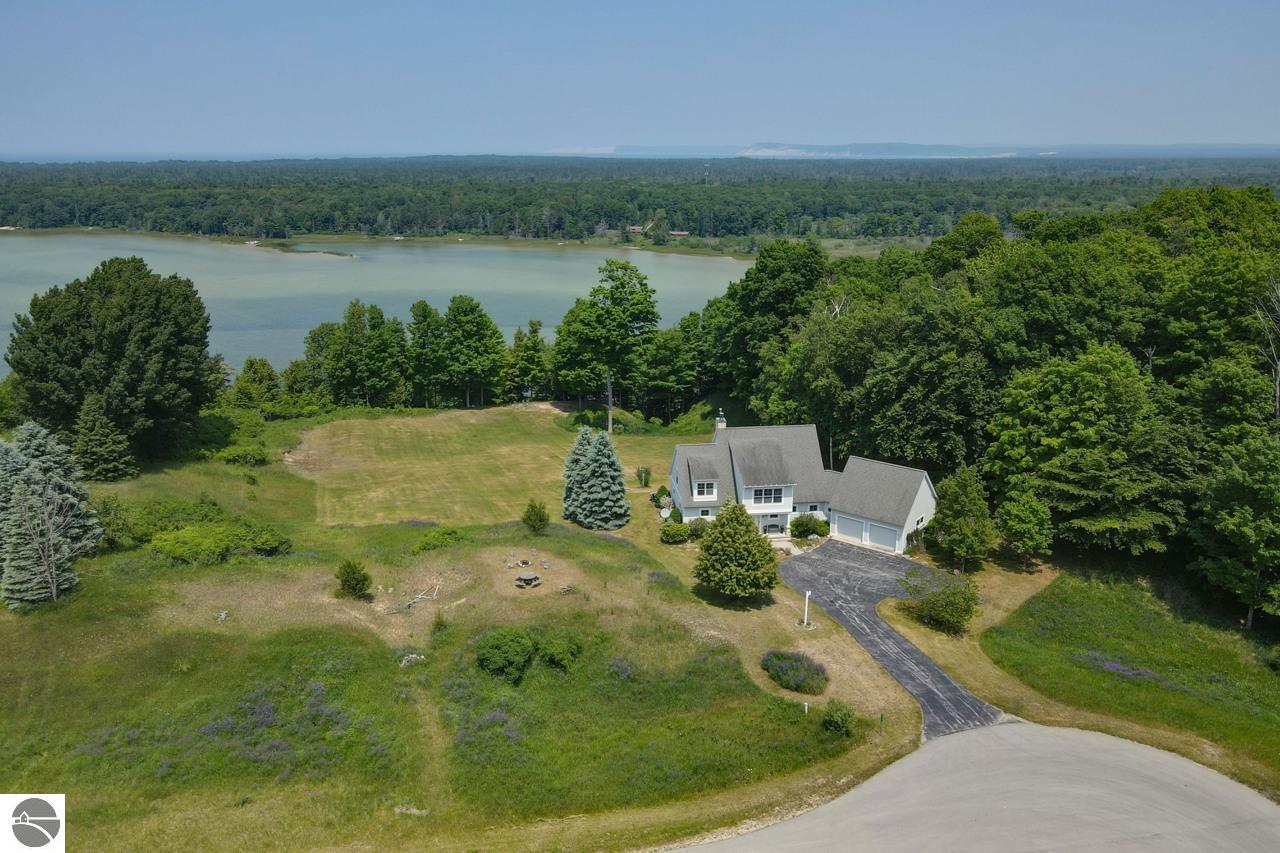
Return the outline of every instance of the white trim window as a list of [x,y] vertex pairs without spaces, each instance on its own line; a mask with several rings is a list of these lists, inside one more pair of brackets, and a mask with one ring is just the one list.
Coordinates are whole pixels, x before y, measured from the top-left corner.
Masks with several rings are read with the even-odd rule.
[[714,500],[716,497],[716,481],[695,481],[694,496],[696,500]]
[[778,504],[782,503],[783,495],[783,489],[779,487],[753,488],[753,502],[756,504]]

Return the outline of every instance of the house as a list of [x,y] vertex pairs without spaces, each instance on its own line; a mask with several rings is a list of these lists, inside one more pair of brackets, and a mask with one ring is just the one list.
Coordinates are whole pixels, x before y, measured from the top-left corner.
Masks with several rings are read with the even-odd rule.
[[830,521],[832,538],[899,553],[905,550],[908,536],[928,524],[936,509],[936,491],[926,471],[854,456],[848,458],[841,472],[825,468],[815,425],[729,427],[721,411],[710,443],[677,445],[670,470],[671,499],[686,520],[698,517],[712,519],[729,500],[743,504],[764,535],[787,535],[792,517],[808,513]]
[[644,226],[638,225],[629,225],[625,227],[626,232],[630,234],[642,234],[645,230]]
[[690,232],[686,230],[670,230],[668,233],[669,236],[674,238],[687,237],[690,235]]

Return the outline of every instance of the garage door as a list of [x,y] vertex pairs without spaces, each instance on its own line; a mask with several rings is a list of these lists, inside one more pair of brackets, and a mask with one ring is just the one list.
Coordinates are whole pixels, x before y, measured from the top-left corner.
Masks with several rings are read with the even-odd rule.
[[859,520],[841,515],[835,515],[836,527],[837,536],[858,542],[863,542],[863,523]]
[[869,525],[869,539],[870,543],[879,547],[892,551],[896,551],[897,547],[898,532],[896,528],[884,526],[873,523]]

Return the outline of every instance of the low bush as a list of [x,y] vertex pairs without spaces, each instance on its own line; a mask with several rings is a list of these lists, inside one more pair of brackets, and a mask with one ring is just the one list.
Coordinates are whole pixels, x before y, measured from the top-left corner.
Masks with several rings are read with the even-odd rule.
[[811,514],[806,513],[797,516],[790,521],[791,536],[798,539],[806,539],[811,535],[816,535],[823,538],[830,534],[830,525],[828,521],[819,518]]
[[544,532],[549,522],[549,516],[544,502],[530,498],[522,517],[522,522],[531,533],[538,535]]
[[233,526],[218,522],[204,522],[173,530],[160,532],[151,539],[150,547],[160,554],[176,562],[191,565],[209,565],[223,562],[231,555],[236,543]]
[[197,523],[225,521],[229,516],[222,507],[206,495],[201,495],[198,499],[191,501],[172,499],[161,499],[130,502],[125,505],[126,529],[128,537],[138,544],[149,542],[157,533],[172,531]]
[[216,452],[214,458],[227,464],[248,467],[255,467],[267,465],[270,459],[264,444],[241,444],[228,447]]
[[684,524],[669,521],[661,525],[660,530],[660,539],[663,544],[682,544],[689,541],[690,535],[689,526]]
[[679,524],[684,523],[683,514],[679,507],[672,506],[667,521],[669,522]]
[[689,529],[689,535],[691,540],[700,540],[706,533],[709,526],[709,522],[706,518],[698,516],[689,520],[686,525]]
[[502,678],[511,683],[518,683],[533,659],[535,648],[533,641],[525,630],[515,627],[500,627],[489,631],[480,637],[475,644],[476,660],[481,669],[491,674]]
[[420,553],[432,551],[452,546],[468,540],[466,534],[457,528],[450,526],[442,525],[428,529],[421,539],[413,548],[414,553]]
[[827,731],[840,736],[851,737],[855,734],[857,726],[857,718],[852,708],[845,703],[838,699],[831,699],[826,706],[822,722],[823,728]]
[[648,488],[651,481],[651,469],[647,466],[638,466],[635,471],[638,483],[643,488]]
[[567,671],[582,651],[582,642],[577,632],[564,628],[553,628],[542,632],[537,638],[537,656],[543,663],[558,669]]
[[649,497],[650,502],[656,506],[662,506],[662,498],[669,498],[670,492],[666,485],[660,485]]
[[1280,674],[1280,643],[1271,646],[1261,653],[1260,657],[1264,665],[1278,674]]
[[337,597],[367,600],[371,598],[370,591],[372,583],[372,579],[361,563],[349,559],[340,561],[336,569],[335,576],[339,583],[339,587],[335,593]]
[[761,658],[761,666],[775,683],[786,689],[811,695],[821,694],[828,685],[828,673],[824,666],[803,653],[792,651],[775,650],[768,650]]
[[271,527],[247,521],[217,521],[197,523],[155,534],[150,541],[150,547],[156,552],[176,562],[191,565],[209,565],[224,562],[233,554],[271,556],[287,553],[291,547],[291,541]]
[[955,576],[936,569],[925,570],[913,568],[899,582],[904,591],[903,609],[919,622],[949,634],[962,634],[975,613],[979,602],[979,597],[975,583],[968,576]]
[[96,513],[98,522],[102,530],[102,536],[98,544],[98,549],[101,553],[126,549],[136,544],[130,531],[129,514],[126,505],[114,494],[93,494],[90,500],[90,506]]

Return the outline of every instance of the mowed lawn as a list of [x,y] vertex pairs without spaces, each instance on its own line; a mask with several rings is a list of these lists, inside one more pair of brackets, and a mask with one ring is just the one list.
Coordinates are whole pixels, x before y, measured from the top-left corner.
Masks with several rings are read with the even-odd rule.
[[[300,444],[285,457],[294,471],[316,482],[317,521],[324,525],[390,523],[417,520],[456,524],[500,522],[519,518],[531,496],[543,500],[554,519],[560,514],[563,464],[576,433],[556,425],[557,412],[547,405],[447,412],[425,417],[390,417],[377,420],[344,420],[324,424],[305,433]],[[653,473],[653,486],[665,482],[674,445],[703,439],[695,436],[615,435],[615,442],[630,488],[639,489],[634,474],[637,465],[648,465]]]

